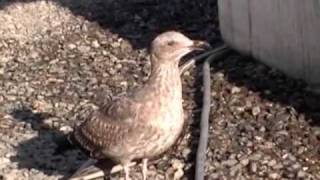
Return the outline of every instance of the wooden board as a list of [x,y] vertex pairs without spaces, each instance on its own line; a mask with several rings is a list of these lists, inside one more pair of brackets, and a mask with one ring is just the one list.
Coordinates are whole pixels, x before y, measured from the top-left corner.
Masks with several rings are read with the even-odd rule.
[[220,27],[222,35],[227,44],[239,51],[250,55],[262,61],[268,65],[280,69],[292,77],[304,79],[313,86],[320,88],[320,0],[253,0],[219,0],[219,11]]

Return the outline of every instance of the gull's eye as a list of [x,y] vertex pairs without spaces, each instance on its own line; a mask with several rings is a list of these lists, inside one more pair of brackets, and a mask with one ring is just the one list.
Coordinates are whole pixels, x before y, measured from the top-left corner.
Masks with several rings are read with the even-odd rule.
[[174,41],[170,41],[167,43],[169,46],[172,46],[176,43]]

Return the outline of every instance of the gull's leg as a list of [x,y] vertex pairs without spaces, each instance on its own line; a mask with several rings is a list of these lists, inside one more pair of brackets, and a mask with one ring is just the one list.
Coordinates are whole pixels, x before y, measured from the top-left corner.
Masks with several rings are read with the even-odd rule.
[[148,171],[147,166],[148,158],[147,160],[146,158],[142,160],[142,172],[143,180],[146,180],[147,178],[147,173]]
[[[124,166],[123,166],[119,164],[120,165],[113,166],[110,172],[112,174],[119,172],[123,170]],[[129,167],[136,165],[136,163],[134,162],[132,162],[128,164],[128,168]]]
[[129,175],[130,168],[129,164],[125,164],[124,166],[123,164],[123,167],[125,175],[125,180],[131,180],[130,177],[130,173]]

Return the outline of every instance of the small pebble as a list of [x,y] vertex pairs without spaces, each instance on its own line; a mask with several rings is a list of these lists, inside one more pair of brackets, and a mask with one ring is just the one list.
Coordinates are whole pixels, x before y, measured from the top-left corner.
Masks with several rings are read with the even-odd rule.
[[71,43],[72,44],[68,44],[68,48],[71,50],[75,49],[76,47],[76,45]]
[[221,163],[222,165],[230,167],[233,166],[238,163],[238,161],[234,159],[230,159],[225,161],[224,161]]
[[249,159],[247,158],[243,159],[239,162],[244,166],[247,166],[249,163]]
[[210,179],[218,179],[219,177],[219,173],[212,173],[209,175]]
[[297,176],[298,178],[302,178],[302,179],[306,177],[307,174],[302,170],[300,170],[299,172],[298,170]]
[[234,87],[231,89],[231,93],[234,94],[238,93],[242,90],[238,87]]
[[254,161],[257,161],[261,159],[262,155],[261,153],[254,153],[256,154],[252,154],[249,158]]
[[92,46],[95,48],[99,48],[100,46],[99,42],[96,40],[95,40],[92,42]]
[[250,165],[250,170],[252,173],[256,173],[257,171],[257,164],[254,162],[253,161]]
[[277,179],[281,176],[277,173],[270,173],[269,176],[270,179]]
[[269,161],[268,166],[272,167],[276,165],[277,161],[276,163],[276,160],[272,159],[274,160]]
[[65,133],[68,133],[73,131],[73,128],[69,126],[62,126],[62,128],[61,126],[59,130]]
[[184,163],[177,159],[173,159],[171,162],[172,167],[175,169],[182,169],[184,167]]
[[182,156],[185,158],[187,158],[191,152],[192,152],[190,148],[184,148],[182,152]]
[[257,107],[253,107],[252,110],[252,114],[253,116],[257,116],[261,111],[259,106],[255,106]]

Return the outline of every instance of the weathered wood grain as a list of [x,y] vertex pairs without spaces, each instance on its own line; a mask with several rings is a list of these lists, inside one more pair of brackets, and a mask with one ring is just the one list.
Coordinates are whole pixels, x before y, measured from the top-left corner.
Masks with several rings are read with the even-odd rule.
[[227,44],[239,51],[250,55],[262,61],[268,65],[280,69],[292,77],[306,80],[310,85],[320,87],[320,0],[270,0],[266,1],[256,0],[219,0],[219,10],[220,26],[222,35]]

